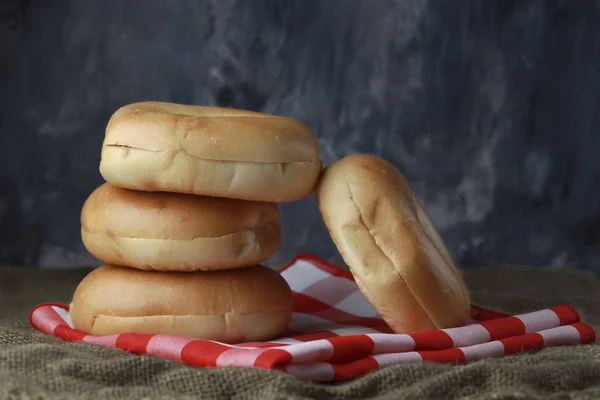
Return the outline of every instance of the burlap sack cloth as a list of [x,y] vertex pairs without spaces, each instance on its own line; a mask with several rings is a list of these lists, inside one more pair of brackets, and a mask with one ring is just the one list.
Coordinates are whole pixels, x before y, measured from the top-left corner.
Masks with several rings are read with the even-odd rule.
[[[28,314],[32,307],[41,302],[69,302],[72,292],[88,270],[42,270],[26,268],[0,269],[0,399],[217,399],[438,399],[453,398],[487,399],[600,399],[600,345],[550,348],[537,352],[481,361],[461,366],[414,364],[387,368],[353,381],[331,384],[319,384],[301,381],[284,373],[252,369],[198,369],[153,357],[130,354],[117,350],[80,343],[66,343],[33,330],[28,324]],[[495,267],[466,271],[466,278],[477,304],[513,313],[525,312],[558,304],[569,304],[581,311],[582,319],[600,332],[600,278],[575,272],[559,271],[539,271],[506,267]]]

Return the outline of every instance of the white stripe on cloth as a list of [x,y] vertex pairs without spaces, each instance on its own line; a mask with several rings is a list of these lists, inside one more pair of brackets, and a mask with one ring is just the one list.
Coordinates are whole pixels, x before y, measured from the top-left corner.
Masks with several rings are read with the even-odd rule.
[[414,350],[416,344],[413,338],[406,334],[384,334],[379,333],[375,334],[368,334],[367,336],[373,340],[374,344],[374,349],[373,354],[392,353],[408,352]]
[[351,294],[342,301],[333,306],[337,309],[356,316],[367,318],[380,318],[379,314],[371,304],[367,301],[362,293],[358,289]]
[[284,348],[284,350],[292,356],[293,363],[302,363],[311,362],[317,360],[328,360],[333,355],[334,347],[328,340],[320,339],[290,346]]
[[301,260],[297,260],[295,264],[282,272],[281,276],[286,280],[292,291],[301,293],[308,287],[312,285],[316,282],[330,277],[332,275],[320,269],[314,265],[306,261]]
[[494,341],[492,342],[484,343],[466,347],[459,348],[464,353],[466,361],[472,361],[477,360],[488,357],[496,357],[504,355],[505,351],[504,345],[499,341]]
[[410,351],[412,352],[400,353],[394,353],[373,355],[372,357],[376,360],[379,366],[382,367],[405,363],[416,362],[421,362],[422,358],[420,354],[416,352]]
[[256,359],[266,350],[264,349],[247,349],[233,348],[225,351],[218,356],[215,363],[217,367],[239,366],[240,367],[254,367]]
[[455,347],[460,347],[473,345],[490,341],[490,334],[486,328],[478,324],[473,324],[462,327],[445,329],[441,330],[449,335],[453,342]]
[[165,335],[154,335],[149,341],[146,348],[147,353],[169,359],[181,360],[181,352],[186,345],[194,340],[193,338]]
[[525,327],[525,333],[529,333],[536,332],[543,330],[560,326],[560,320],[556,313],[549,309],[542,310],[518,315],[515,315],[515,317],[522,321]]
[[[331,275],[331,276],[317,281],[313,284],[303,290],[303,294],[319,301],[332,307],[348,298],[359,291],[355,283],[348,279]],[[362,300],[353,300],[352,307],[356,306],[361,307],[361,303],[365,303],[366,301],[362,295]],[[335,287],[335,291],[331,289]]]
[[575,327],[568,325],[551,329],[539,331],[538,334],[541,335],[544,341],[544,346],[550,346],[565,345],[574,344],[578,343],[581,339],[580,333]]
[[65,322],[69,327],[74,328],[74,324],[73,324],[70,316],[69,311],[68,311],[61,307],[52,306],[52,308]]
[[118,338],[121,335],[117,334],[112,334],[114,335],[98,336],[94,336],[88,335],[83,338],[82,341],[88,343],[113,347],[116,347],[116,342]]

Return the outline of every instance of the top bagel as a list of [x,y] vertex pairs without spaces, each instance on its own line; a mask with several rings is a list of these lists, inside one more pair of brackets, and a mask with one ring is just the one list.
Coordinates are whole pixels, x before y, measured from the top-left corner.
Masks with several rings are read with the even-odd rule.
[[294,119],[241,110],[212,107],[183,105],[161,102],[142,102],[124,106],[115,112],[108,123],[101,155],[100,171],[104,179],[115,186],[144,191],[162,191],[270,202],[296,201],[308,196],[314,189],[322,167],[318,140],[308,127]]

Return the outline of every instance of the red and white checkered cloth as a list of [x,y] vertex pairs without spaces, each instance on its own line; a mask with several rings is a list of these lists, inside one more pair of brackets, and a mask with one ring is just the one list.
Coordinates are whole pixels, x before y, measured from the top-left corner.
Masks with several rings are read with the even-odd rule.
[[59,304],[41,304],[33,309],[30,315],[31,325],[41,331],[68,341],[78,341],[119,348],[127,351],[157,356],[198,367],[216,367],[235,366],[282,370],[304,379],[316,381],[348,380],[386,366],[411,362],[433,362],[458,364],[488,357],[497,357],[552,346],[586,344],[595,342],[595,333],[592,327],[582,322],[576,310],[566,304],[525,314],[513,316],[473,306],[469,325],[457,328],[427,331],[411,334],[394,334],[360,292],[350,272],[314,256],[301,254],[280,272],[294,292],[293,316],[288,330],[282,338],[266,342],[231,345],[211,341],[166,335],[123,334],[103,336],[91,336],[73,328],[67,306]]

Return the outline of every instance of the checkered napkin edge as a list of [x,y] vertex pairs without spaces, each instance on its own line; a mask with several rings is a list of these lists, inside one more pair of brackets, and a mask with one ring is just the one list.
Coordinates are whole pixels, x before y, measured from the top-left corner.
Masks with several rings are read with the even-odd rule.
[[476,306],[471,306],[471,318],[466,326],[456,328],[425,331],[411,334],[394,334],[360,292],[350,272],[310,254],[299,254],[280,272],[290,286],[294,294],[293,313],[289,328],[281,338],[265,342],[241,343],[234,345],[185,337],[159,334],[154,335],[129,333],[103,336],[92,336],[73,328],[67,306],[63,304],[45,303],[37,306],[30,312],[30,324],[40,331],[69,342],[82,342],[112,347],[135,353],[152,355],[198,367],[249,367],[280,370],[310,381],[335,381],[352,379],[384,367],[411,362],[430,362],[460,364],[489,357],[497,357],[555,346],[595,343],[595,333],[592,327],[580,321],[579,313],[570,305],[562,305],[518,315],[510,315]]

